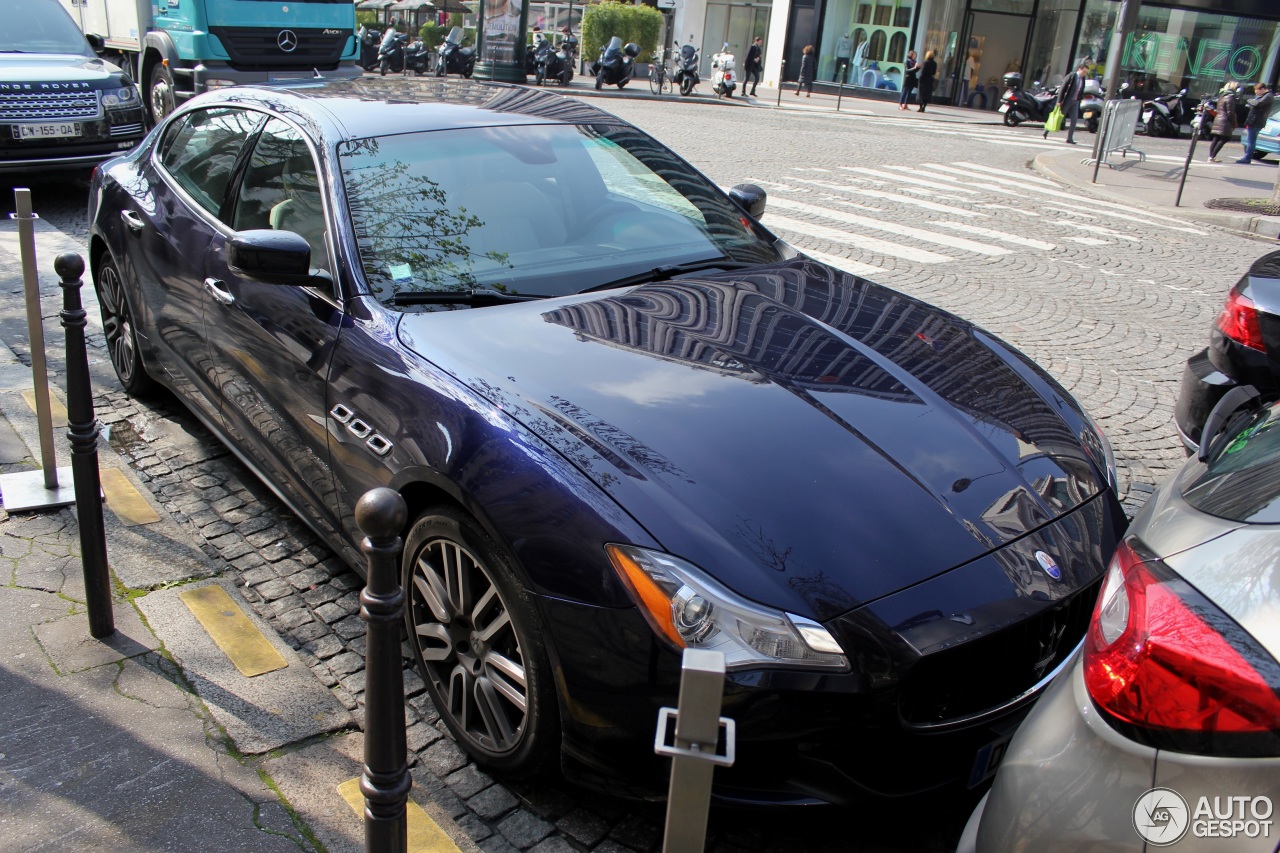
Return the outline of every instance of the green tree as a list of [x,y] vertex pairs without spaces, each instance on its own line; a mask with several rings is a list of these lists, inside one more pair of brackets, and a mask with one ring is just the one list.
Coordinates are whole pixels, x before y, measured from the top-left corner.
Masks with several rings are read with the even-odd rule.
[[651,56],[657,49],[662,23],[662,14],[652,7],[643,5],[634,5],[610,1],[587,6],[583,14],[581,29],[582,33],[583,57],[592,60],[614,35],[620,37],[624,43],[633,42],[639,46],[641,59]]

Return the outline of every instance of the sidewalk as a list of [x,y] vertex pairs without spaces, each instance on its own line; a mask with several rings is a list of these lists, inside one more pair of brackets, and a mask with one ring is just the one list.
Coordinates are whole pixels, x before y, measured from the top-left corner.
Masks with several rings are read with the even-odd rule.
[[[116,633],[100,642],[89,635],[76,507],[9,513],[0,509],[0,553],[6,573],[0,588],[0,691],[5,697],[7,724],[0,733],[0,848],[4,850],[220,851],[356,853],[364,849],[363,802],[355,785],[362,768],[361,707],[326,687],[232,582],[228,554],[193,536],[187,522],[238,498],[207,474],[226,451],[159,418],[147,430],[166,432],[163,456],[123,458],[115,448],[129,446],[131,402],[115,391],[94,401],[104,428],[98,447]],[[0,476],[39,468],[39,433],[31,401],[32,378],[15,223],[0,222],[0,288],[10,296],[0,304]],[[52,400],[53,436],[63,485],[71,486],[64,391],[64,336],[57,319],[63,296],[51,269],[57,253],[85,248],[39,220],[36,241]],[[477,849],[429,797],[442,784],[416,766],[409,808],[410,849],[455,853]],[[110,387],[110,363],[100,345],[89,352],[94,388]],[[258,674],[246,674],[236,644],[251,643],[271,662]],[[135,470],[182,502],[183,520],[160,505]],[[243,627],[231,645],[215,642],[207,626],[222,618]],[[322,565],[271,581],[295,589],[303,577],[313,585],[330,570]],[[87,277],[81,292],[96,340],[101,341],[97,302]],[[335,603],[354,613],[360,580],[339,566],[347,599]],[[353,617],[351,631],[363,630],[363,622]],[[200,611],[201,597],[215,604]]]

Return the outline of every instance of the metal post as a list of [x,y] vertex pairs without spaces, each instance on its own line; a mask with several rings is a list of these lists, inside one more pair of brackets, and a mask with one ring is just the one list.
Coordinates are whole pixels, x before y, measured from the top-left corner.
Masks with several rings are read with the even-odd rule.
[[843,92],[844,80],[844,74],[841,72],[838,82],[838,96],[837,100],[836,111],[840,113]]
[[15,193],[15,217],[18,222],[20,247],[23,263],[24,288],[31,354],[37,419],[45,488],[51,491],[58,488],[55,451],[53,442],[42,313],[40,305],[39,287],[34,240],[34,222],[38,217],[32,211],[30,189],[16,188]]
[[1140,12],[1141,0],[1120,0],[1119,7],[1115,21],[1115,27],[1108,49],[1103,84],[1104,97],[1114,97],[1118,96],[1117,85],[1120,78],[1121,64],[1128,37],[1137,27]]
[[355,521],[366,537],[359,545],[367,560],[367,584],[360,594],[360,616],[367,622],[364,755],[365,763],[359,787],[365,799],[365,848],[367,853],[405,853],[407,846],[406,804],[412,783],[408,773],[400,628],[405,608],[405,596],[399,580],[399,559],[403,544],[400,534],[407,520],[407,506],[398,492],[388,488],[376,488],[364,493],[355,506]]
[[[702,853],[704,848],[714,766],[732,766],[736,747],[734,721],[719,716],[725,675],[724,653],[704,650],[684,649],[678,709],[662,708],[659,713],[654,748],[656,753],[673,757],[663,853]],[[674,744],[666,744],[669,721],[675,716]],[[722,755],[716,753],[722,727],[725,731],[726,752]]]
[[784,85],[783,81],[785,74],[785,59],[782,59],[780,64],[779,77],[777,83],[778,90],[777,95],[777,101],[776,106],[780,107],[783,85]]
[[[1177,193],[1175,200],[1175,207],[1179,207],[1188,172],[1196,149],[1199,136],[1199,126],[1192,126],[1191,140],[1182,172]],[[1201,118],[1203,122],[1203,113],[1201,113]]]
[[67,434],[71,448],[71,463],[90,632],[94,638],[103,638],[115,633],[97,452],[99,430],[94,413],[85,339],[86,313],[83,309],[80,293],[85,266],[82,258],[76,253],[64,253],[55,259],[54,268],[61,280],[64,307],[60,313],[61,323],[66,331],[66,349],[68,429]]

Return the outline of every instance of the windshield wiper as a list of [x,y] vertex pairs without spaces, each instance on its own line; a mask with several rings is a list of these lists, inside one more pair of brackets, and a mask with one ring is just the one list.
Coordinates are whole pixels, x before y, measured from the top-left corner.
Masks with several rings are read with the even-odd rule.
[[723,258],[716,258],[679,264],[658,266],[649,270],[583,289],[578,293],[586,293],[669,280],[683,274],[714,269],[732,270],[759,265],[754,263]]
[[390,301],[392,305],[403,306],[445,304],[458,304],[475,307],[537,300],[547,298],[542,296],[511,294],[491,289],[477,289],[461,291],[402,291],[394,294]]

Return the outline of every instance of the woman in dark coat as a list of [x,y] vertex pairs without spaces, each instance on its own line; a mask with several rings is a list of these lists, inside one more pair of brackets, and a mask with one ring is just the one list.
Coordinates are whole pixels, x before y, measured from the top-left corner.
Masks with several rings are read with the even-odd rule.
[[935,52],[930,49],[926,54],[919,73],[919,112],[924,112],[932,97],[938,66],[934,58]]
[[1215,163],[1220,162],[1218,155],[1221,150],[1230,139],[1236,127],[1236,92],[1239,84],[1234,81],[1228,81],[1218,99],[1216,105],[1216,115],[1211,128],[1212,141],[1207,162]]
[[899,106],[900,110],[907,110],[912,92],[918,85],[918,78],[919,64],[916,51],[912,50],[908,52],[904,66],[904,76]]
[[816,66],[813,46],[809,44],[803,48],[802,57],[796,94],[800,94],[801,89],[807,90],[807,97],[811,97],[813,81],[815,77]]

